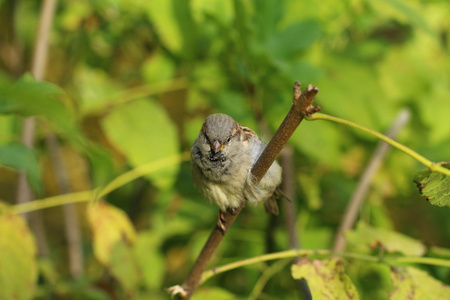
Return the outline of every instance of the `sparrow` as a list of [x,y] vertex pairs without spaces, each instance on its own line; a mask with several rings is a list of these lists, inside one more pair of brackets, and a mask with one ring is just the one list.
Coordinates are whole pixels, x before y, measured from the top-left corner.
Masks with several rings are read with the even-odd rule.
[[232,213],[245,201],[251,204],[256,205],[263,202],[267,213],[278,214],[278,206],[276,202],[275,195],[281,183],[282,168],[275,160],[259,184],[255,185],[252,179],[251,169],[267,145],[250,128],[240,125],[231,117],[225,114],[212,114],[206,118],[197,138],[193,144],[191,151],[191,170],[194,184],[202,196],[208,200],[217,204],[219,208],[218,226],[224,232],[226,231],[223,222],[223,213],[228,211]]

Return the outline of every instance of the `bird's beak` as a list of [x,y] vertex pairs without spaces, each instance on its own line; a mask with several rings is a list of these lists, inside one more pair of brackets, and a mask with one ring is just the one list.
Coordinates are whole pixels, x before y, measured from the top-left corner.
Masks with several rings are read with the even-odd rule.
[[220,141],[215,140],[210,146],[214,153],[216,153],[220,151],[224,148],[224,145],[219,142]]

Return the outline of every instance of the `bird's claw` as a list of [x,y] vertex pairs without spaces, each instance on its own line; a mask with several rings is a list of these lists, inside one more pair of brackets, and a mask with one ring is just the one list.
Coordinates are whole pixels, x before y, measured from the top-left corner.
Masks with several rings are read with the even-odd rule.
[[180,285],[177,285],[167,288],[168,294],[169,292],[172,298],[177,295],[180,295],[182,297],[186,297],[187,295],[187,291]]
[[226,223],[226,221],[224,213],[221,211],[219,211],[217,225],[220,230],[225,234],[227,231],[226,227],[225,227],[224,223]]

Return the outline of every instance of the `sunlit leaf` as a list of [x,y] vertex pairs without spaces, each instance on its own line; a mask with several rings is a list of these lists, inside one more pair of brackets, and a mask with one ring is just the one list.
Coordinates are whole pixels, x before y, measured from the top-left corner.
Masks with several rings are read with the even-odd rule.
[[306,50],[320,35],[320,28],[318,22],[311,20],[298,22],[291,25],[281,32],[275,34],[268,39],[267,44],[267,50],[274,56],[288,58],[299,53],[300,52]]
[[139,270],[132,248],[123,240],[118,240],[112,248],[111,253],[110,259],[109,266],[111,273],[120,283],[124,290],[130,293],[136,291],[137,288],[140,281],[140,275]]
[[[128,104],[115,110],[103,119],[102,125],[107,135],[118,149],[125,155],[131,164],[135,167],[177,154],[179,150],[178,138],[175,126],[160,105],[153,101],[147,100],[139,100]],[[173,183],[176,177],[180,165],[172,165],[147,175],[148,178],[158,187],[162,189],[170,187]]]
[[[419,189],[419,193],[425,197],[430,203],[430,204],[443,207],[444,206],[450,206],[450,176],[437,172],[428,169],[418,172],[415,176],[414,181]],[[450,162],[441,162],[440,165],[450,170]]]
[[142,68],[143,77],[144,77],[147,83],[152,83],[156,82],[165,81],[172,79],[175,71],[176,71],[174,61],[162,53],[157,53],[149,59],[143,63]]
[[0,215],[0,299],[7,299],[24,300],[33,298],[37,281],[37,276],[36,249],[33,237],[23,218],[17,215],[6,213]]
[[355,230],[349,231],[346,233],[346,237],[352,245],[371,247],[381,244],[384,249],[390,252],[399,252],[408,256],[421,256],[426,252],[426,247],[420,242],[400,233],[380,228],[371,227],[361,221]]
[[110,265],[113,248],[117,242],[122,241],[129,243],[133,243],[136,238],[136,233],[129,219],[123,211],[105,202],[101,201],[88,206],[88,218],[93,234],[94,253],[97,259],[104,265]]
[[134,249],[134,254],[138,262],[146,287],[154,289],[160,288],[164,278],[165,266],[165,260],[160,250],[161,238],[160,240],[159,234],[151,231],[146,231],[139,234],[136,241]]
[[98,113],[103,113],[103,112],[117,95],[121,89],[121,86],[113,81],[105,71],[98,69],[92,69],[85,67],[78,67],[75,71],[73,80],[78,92],[80,105],[80,111],[82,115]]
[[232,19],[233,13],[233,5],[232,1],[214,0],[195,0],[190,2],[193,18],[196,18],[197,23],[204,21],[205,16],[212,17],[216,20],[225,25],[230,23]]
[[[389,125],[390,120],[394,119],[396,112],[396,107],[394,102],[386,98],[383,90],[381,90],[375,73],[372,65],[365,65],[355,60],[351,60],[345,57],[335,56],[326,56],[324,59],[327,66],[327,76],[318,79],[314,84],[320,88],[320,104],[325,112],[353,121],[376,130]],[[366,134],[362,134],[357,131],[355,132],[360,135],[365,138],[372,138]]]
[[334,168],[338,168],[340,164],[340,158],[342,143],[342,135],[337,127],[333,124],[322,122],[303,122],[301,126],[292,136],[290,142],[298,149],[312,159],[316,160],[326,165]]
[[426,22],[421,12],[420,7],[415,7],[411,5],[410,1],[404,0],[384,0],[382,1],[370,1],[369,3],[373,5],[375,9],[383,12],[383,14],[392,18],[401,20],[403,22],[405,17],[408,22],[425,31],[430,34],[434,34],[430,27]]
[[10,142],[14,137],[13,129],[14,127],[14,117],[12,116],[4,115],[0,115],[0,144],[4,144]]
[[229,291],[225,289],[218,287],[200,287],[194,294],[191,299],[196,300],[211,299],[218,300],[222,300],[237,299],[237,297]]
[[20,143],[14,142],[0,147],[0,165],[2,165],[13,168],[19,171],[25,170],[29,181],[31,185],[38,193],[42,191],[42,181],[41,174],[39,165],[36,157],[32,150],[31,150]]
[[405,268],[397,268],[392,270],[391,275],[393,286],[393,290],[389,295],[389,299],[394,300],[404,300],[402,299],[421,300],[448,299],[450,298],[450,287],[435,279],[425,272],[421,270],[411,267]]
[[294,279],[305,279],[308,283],[313,299],[317,300],[326,299],[360,299],[357,291],[351,280],[344,272],[343,261],[336,259],[316,260],[310,261],[305,258],[291,267],[291,272]]
[[149,1],[148,0],[146,13],[149,15],[149,20],[154,24],[155,28],[158,33],[160,38],[166,47],[173,52],[178,53],[182,51],[183,42],[182,31],[177,25],[177,22],[175,12],[173,7],[177,5],[174,1],[161,0]]

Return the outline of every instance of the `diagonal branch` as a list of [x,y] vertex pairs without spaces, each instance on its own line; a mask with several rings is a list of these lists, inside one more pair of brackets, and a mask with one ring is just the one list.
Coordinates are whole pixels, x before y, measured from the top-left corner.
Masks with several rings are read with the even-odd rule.
[[[345,249],[346,241],[344,234],[353,227],[355,223],[362,205],[371,185],[372,179],[380,167],[383,160],[391,147],[386,142],[380,141],[368,165],[363,173],[358,185],[351,198],[346,209],[346,211],[342,220],[334,242],[333,251],[336,252],[341,252]],[[408,110],[404,109],[398,115],[392,126],[386,135],[390,138],[394,138],[409,120],[410,114]]]
[[[57,0],[45,0],[42,5],[39,20],[38,31],[31,69],[32,74],[36,80],[42,80],[44,76],[45,68],[48,55],[48,42]],[[29,220],[36,235],[39,252],[41,256],[48,256],[48,248],[41,218],[38,213],[34,213],[28,216],[24,214],[24,218]],[[21,171],[18,178],[17,193],[17,203],[21,204],[29,202],[33,199],[34,195],[28,183],[25,171]],[[28,117],[23,122],[21,138],[22,143],[29,148],[32,149],[34,144],[34,138],[36,126],[34,117]]]
[[[320,110],[320,107],[311,106],[315,96],[318,92],[318,88],[309,84],[304,93],[301,92],[301,84],[297,81],[294,85],[294,95],[292,107],[275,134],[251,170],[255,184],[259,183],[275,160],[275,159],[294,132],[304,117]],[[192,295],[200,283],[202,275],[211,258],[224,236],[226,231],[229,229],[246,203],[244,203],[232,213],[226,212],[223,216],[225,231],[221,230],[218,226],[215,227],[209,237],[184,283],[180,286],[173,286],[167,290],[173,295],[178,295],[182,299],[190,299]]]

